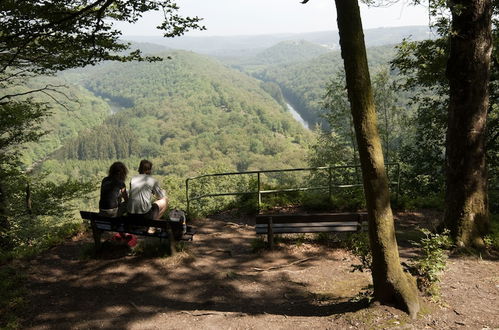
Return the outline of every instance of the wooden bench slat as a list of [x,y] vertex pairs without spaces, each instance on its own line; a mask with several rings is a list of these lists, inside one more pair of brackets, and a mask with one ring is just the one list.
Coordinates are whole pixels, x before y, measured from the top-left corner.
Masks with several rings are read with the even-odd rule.
[[167,221],[161,220],[146,219],[135,216],[131,216],[115,217],[114,218],[101,216],[99,213],[93,212],[80,211],[82,219],[98,222],[104,224],[104,223],[113,224],[126,224],[139,226],[150,227],[162,228],[164,229],[168,228]]
[[363,213],[320,213],[316,214],[287,214],[265,215],[256,215],[256,224],[264,224],[268,223],[269,218],[272,217],[272,223],[291,223],[298,222],[296,223],[310,222],[318,222],[351,221],[367,221],[367,214]]
[[272,248],[274,234],[297,233],[341,232],[357,232],[366,230],[367,226],[367,213],[363,212],[344,212],[340,213],[327,213],[305,214],[276,214],[256,215],[255,228],[256,234],[267,234],[269,247]]
[[[354,232],[359,230],[358,226],[343,226],[339,227],[338,226],[334,227],[277,227],[273,227],[273,234],[280,233],[306,233],[327,232]],[[257,228],[256,231],[257,234],[267,234],[267,228]]]
[[[321,227],[330,227],[353,226],[358,226],[360,222],[356,221],[343,221],[339,222],[312,222],[308,223],[304,222],[298,223],[273,223],[273,228],[286,227],[316,227],[314,226]],[[256,224],[255,227],[258,228],[267,228],[268,224],[266,223],[264,224]]]

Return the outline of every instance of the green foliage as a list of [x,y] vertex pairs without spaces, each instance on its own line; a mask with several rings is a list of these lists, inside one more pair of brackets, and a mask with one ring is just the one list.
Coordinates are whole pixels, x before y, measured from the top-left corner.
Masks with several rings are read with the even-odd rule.
[[0,37],[1,51],[0,61],[3,73],[16,78],[23,78],[31,74],[44,74],[75,67],[79,67],[105,60],[144,60],[139,51],[127,54],[117,54],[127,49],[128,45],[120,41],[121,32],[113,28],[113,21],[135,23],[145,12],[160,11],[165,12],[165,20],[158,28],[164,31],[165,35],[171,37],[181,35],[189,29],[204,29],[197,24],[201,19],[179,16],[177,4],[169,0],[141,1],[120,0],[103,2],[104,1],[60,0],[45,1],[39,0],[30,0],[21,2],[13,1],[2,1],[0,7],[1,13]]
[[11,162],[19,156],[19,145],[24,143],[38,140],[44,133],[41,129],[41,122],[48,114],[46,106],[35,102],[31,99],[24,101],[0,102],[0,161],[2,165],[7,162]]
[[420,195],[434,194],[438,193],[443,189],[444,177],[444,157],[448,99],[447,93],[448,89],[447,80],[445,76],[445,69],[448,56],[448,41],[444,38],[439,39],[413,42],[405,40],[397,47],[397,53],[392,62],[392,67],[400,71],[402,75],[398,89],[419,91],[411,97],[411,104],[416,107],[416,112],[411,124],[411,129],[407,131],[406,137],[409,142],[404,144],[401,155],[407,165],[404,168],[405,177],[403,190],[413,197]]
[[498,214],[495,214],[491,215],[490,227],[490,231],[488,235],[484,238],[484,241],[488,250],[492,250],[499,251],[499,216]]
[[242,63],[245,67],[253,65],[271,65],[290,63],[304,61],[313,59],[330,51],[329,49],[323,46],[302,40],[298,41],[291,40],[281,42],[273,46],[268,48]]
[[366,208],[364,193],[362,188],[350,188],[348,189],[337,189],[331,200],[331,204],[333,209],[341,211],[356,211],[364,209]]
[[442,212],[444,205],[444,196],[441,194],[434,194],[430,193],[430,194],[423,196],[417,196],[413,197],[405,195],[400,196],[397,206],[398,209],[407,210],[419,210],[424,209],[441,210]]
[[[267,65],[259,68],[249,67],[247,69],[253,76],[264,81],[269,81],[277,83],[280,87],[286,99],[302,116],[305,120],[313,126],[317,123],[326,124],[320,117],[322,97],[330,79],[338,73],[343,67],[340,51],[331,51],[307,61],[298,61],[291,63],[285,63],[277,65]],[[371,47],[368,53],[368,61],[372,68],[382,65],[386,65],[394,51],[393,46]]]
[[[58,98],[68,96],[61,90],[63,86],[41,79],[39,87],[30,85],[34,77],[42,75],[50,75],[65,69],[81,67],[106,60],[117,60],[121,61],[140,60],[156,61],[160,58],[143,58],[139,50],[127,54],[119,53],[128,49],[128,45],[119,41],[121,32],[113,28],[113,22],[119,21],[131,23],[136,22],[145,12],[162,10],[166,19],[158,28],[164,31],[165,36],[178,36],[190,29],[205,29],[198,24],[199,18],[182,17],[178,13],[178,6],[170,0],[146,1],[139,2],[130,0],[102,1],[91,2],[79,0],[60,1],[27,0],[29,1],[0,1],[0,109],[0,216],[0,248],[12,248],[12,242],[8,242],[13,233],[8,233],[14,227],[11,223],[20,223],[26,216],[11,212],[20,206],[12,200],[18,198],[4,191],[4,184],[11,184],[19,178],[8,176],[9,172],[17,171],[19,166],[20,149],[23,143],[36,141],[45,133],[42,129],[41,121],[50,113],[47,103],[31,99],[34,95],[45,97],[67,109]],[[35,152],[28,157],[28,161],[38,161],[41,155]],[[51,186],[52,192],[57,195],[57,187]],[[58,145],[48,147],[54,150]],[[59,132],[68,132],[62,128]]]
[[[58,184],[46,180],[43,175],[38,175],[29,177],[12,171],[9,177],[4,183],[5,194],[9,196],[9,202],[5,211],[5,216],[8,226],[3,226],[2,237],[7,238],[9,243],[0,247],[0,254],[2,259],[8,259],[22,257],[28,257],[40,251],[59,243],[81,229],[81,220],[75,220],[75,210],[78,206],[78,199],[87,197],[96,188],[93,182],[81,182],[69,179]],[[29,205],[27,199],[30,195]],[[29,180],[29,192],[27,189]]]
[[347,238],[343,243],[345,248],[349,251],[360,260],[360,264],[352,264],[352,272],[356,271],[360,271],[362,272],[366,271],[370,271],[372,267],[372,256],[371,249],[369,243],[369,238],[367,233],[363,232],[349,234]]
[[26,293],[26,274],[21,270],[12,266],[0,266],[0,329],[20,329],[20,314],[21,316],[27,306],[27,302],[25,297]]
[[314,191],[312,192],[305,192],[301,193],[300,201],[302,206],[306,209],[312,211],[325,211],[331,209],[331,202],[328,197],[329,197],[327,191],[318,192]]
[[[444,181],[445,140],[447,125],[448,91],[448,82],[446,76],[446,67],[449,55],[450,45],[449,39],[451,33],[449,12],[447,8],[447,4],[439,1],[432,1],[430,8],[430,17],[439,37],[435,39],[420,41],[414,41],[404,40],[397,48],[397,54],[391,63],[393,68],[401,72],[400,88],[409,91],[418,91],[411,98],[412,105],[416,107],[416,114],[410,129],[408,139],[413,142],[404,146],[401,157],[406,161],[407,165],[404,170],[406,179],[403,189],[413,197],[420,195],[437,194],[442,193]],[[498,119],[498,76],[499,68],[497,43],[499,36],[498,21],[493,19],[493,57],[490,81],[490,106],[487,119],[487,159],[489,164],[490,186],[495,187],[498,181],[497,175],[498,171],[499,130]],[[497,14],[499,6],[493,5],[494,10]],[[490,199],[492,210],[494,206],[494,199]]]
[[[66,72],[59,77],[86,86],[97,94],[106,96],[111,107],[117,111],[102,124],[90,129],[83,129],[77,138],[66,139],[65,145],[53,154],[54,159],[45,160],[38,169],[49,173],[48,180],[62,182],[69,178],[85,178],[98,184],[112,161],[118,159],[125,162],[129,169],[136,168],[141,158],[149,158],[154,164],[154,175],[160,179],[169,196],[171,207],[186,209],[185,178],[205,173],[240,171],[266,168],[299,167],[304,165],[304,146],[310,137],[262,87],[261,83],[222,66],[218,63],[205,57],[186,52],[170,52],[163,55],[172,58],[161,63],[142,63],[104,64],[96,68]],[[256,200],[241,200],[231,197],[221,197],[192,203],[194,214],[201,215],[240,205],[244,201],[248,211],[255,211]],[[248,187],[251,192],[256,181],[246,176],[242,181],[200,182],[192,187],[194,194],[219,193],[231,189],[235,191]],[[81,202],[81,208],[96,209],[98,195],[94,194],[92,200]],[[274,85],[265,83],[266,88],[275,92],[274,98],[278,98],[279,89]],[[129,108],[114,108],[116,103],[127,99]]]
[[426,229],[421,229],[421,231],[425,236],[418,242],[413,244],[421,249],[421,254],[411,265],[412,272],[417,278],[417,283],[420,290],[431,296],[438,297],[439,295],[439,290],[440,274],[444,271],[446,266],[447,254],[446,250],[452,246],[452,242],[449,236],[449,231],[445,230],[442,234],[432,233]]
[[[157,173],[172,174],[185,177],[207,172],[211,168],[222,165],[228,169],[241,171],[258,168],[281,166],[291,167],[303,165],[303,146],[310,137],[255,80],[222,66],[218,63],[205,57],[186,52],[170,52],[163,55],[172,58],[161,63],[131,63],[103,65],[91,70],[67,73],[67,78],[86,86],[95,92],[104,93],[112,100],[123,97],[133,103],[133,107],[121,110],[109,118],[104,125],[86,133],[66,145],[56,156],[63,163],[69,158],[82,159],[110,159],[114,157],[124,160],[131,157],[144,157],[158,159]],[[125,149],[118,154],[117,147]],[[127,84],[121,84],[126,79]]]

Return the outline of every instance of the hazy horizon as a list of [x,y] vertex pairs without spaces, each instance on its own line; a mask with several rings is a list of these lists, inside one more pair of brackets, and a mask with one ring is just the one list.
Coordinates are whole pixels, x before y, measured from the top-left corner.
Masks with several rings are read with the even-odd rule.
[[[283,35],[281,36],[293,35],[312,34],[317,33],[317,34],[321,33],[338,32],[338,28],[334,29],[314,31],[296,32],[284,32],[268,33],[248,34],[226,35],[191,35],[187,34],[182,36],[176,37],[174,39],[182,38],[186,37],[191,38],[232,38],[243,37],[266,36],[277,35],[275,36]],[[364,28],[365,32],[366,31],[381,29],[404,28],[414,28],[423,27],[427,28],[429,25],[413,25],[391,26],[384,27]],[[136,34],[138,35],[126,34],[128,35],[123,34],[123,37],[137,38],[142,37],[162,37],[162,35],[152,34],[148,35],[144,35]]]
[[[207,31],[192,31],[185,34],[190,37],[198,36],[211,37],[241,36],[279,34],[294,34],[320,32],[337,31],[335,6],[332,0],[311,0],[306,4],[301,4],[299,0],[188,0],[177,0],[181,14],[187,16],[198,16],[205,19],[201,22],[206,26]],[[408,5],[408,1],[402,1],[387,7],[371,7],[361,4],[361,12],[364,29],[368,29],[411,26],[428,26],[428,16],[427,9],[424,5],[412,6]],[[156,12],[147,14],[135,24],[116,23],[115,26],[122,31],[124,37],[149,36],[162,36],[162,32],[156,29],[162,19],[162,13]]]

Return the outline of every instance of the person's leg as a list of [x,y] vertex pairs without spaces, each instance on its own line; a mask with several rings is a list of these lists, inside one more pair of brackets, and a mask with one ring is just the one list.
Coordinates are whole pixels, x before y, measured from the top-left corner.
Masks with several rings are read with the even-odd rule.
[[156,204],[158,207],[159,211],[158,215],[158,219],[160,219],[166,211],[168,206],[168,203],[166,198],[162,198],[162,199],[157,200],[153,203]]

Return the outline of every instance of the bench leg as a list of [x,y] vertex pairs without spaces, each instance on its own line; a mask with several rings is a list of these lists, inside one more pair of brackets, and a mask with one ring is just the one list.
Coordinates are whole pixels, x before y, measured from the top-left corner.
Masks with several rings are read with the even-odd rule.
[[268,224],[267,233],[268,231],[268,238],[267,238],[269,250],[270,249],[272,250],[274,246],[273,231],[273,222],[272,217],[269,217]]
[[170,253],[170,256],[174,256],[176,253],[175,241],[172,229],[169,223],[168,224],[167,229],[168,241]]
[[92,230],[94,241],[96,251],[97,249],[98,251],[101,247],[101,239],[102,231],[94,226],[92,226]]

